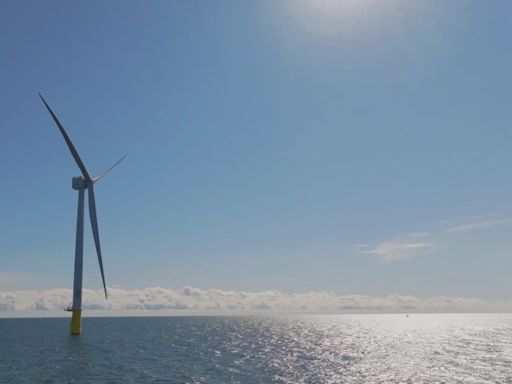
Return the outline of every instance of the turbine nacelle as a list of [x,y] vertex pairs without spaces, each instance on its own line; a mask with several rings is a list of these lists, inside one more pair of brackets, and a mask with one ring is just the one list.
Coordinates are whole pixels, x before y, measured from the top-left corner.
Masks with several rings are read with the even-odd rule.
[[72,180],[72,188],[76,190],[84,190],[88,188],[88,184],[86,180],[82,177],[81,176],[77,177],[73,177]]

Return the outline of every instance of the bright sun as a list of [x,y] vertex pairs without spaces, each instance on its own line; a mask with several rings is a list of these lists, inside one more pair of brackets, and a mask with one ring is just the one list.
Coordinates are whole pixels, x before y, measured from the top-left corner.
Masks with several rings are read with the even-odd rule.
[[405,0],[288,0],[283,2],[286,8],[286,12],[310,35],[327,38],[346,38],[376,35],[383,31],[399,25],[405,16],[418,13],[417,9],[419,2],[413,2]]

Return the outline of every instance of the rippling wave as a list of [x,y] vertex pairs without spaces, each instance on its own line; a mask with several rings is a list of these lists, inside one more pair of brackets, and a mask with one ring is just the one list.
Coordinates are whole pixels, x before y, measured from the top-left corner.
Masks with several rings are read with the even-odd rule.
[[512,383],[512,314],[457,315],[356,315],[277,317],[189,317],[145,318],[84,318],[84,335],[75,338],[67,334],[69,319],[0,319],[0,383],[328,383]]

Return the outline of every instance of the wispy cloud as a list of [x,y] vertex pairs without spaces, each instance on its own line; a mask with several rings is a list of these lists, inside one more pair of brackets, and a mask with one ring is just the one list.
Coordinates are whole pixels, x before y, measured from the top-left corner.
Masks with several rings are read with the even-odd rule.
[[[256,292],[230,291],[215,289],[201,289],[189,287],[178,289],[171,289],[156,287],[150,287],[143,289],[126,290],[110,288],[109,300],[106,301],[102,290],[84,290],[83,304],[86,311],[103,311],[108,314],[114,315],[121,313],[146,314],[169,313],[231,313],[268,312],[319,313],[358,313],[443,312],[489,312],[512,311],[512,301],[486,301],[472,298],[446,297],[420,298],[408,295],[390,295],[383,297],[376,297],[364,295],[344,295],[328,292],[285,293],[274,290]],[[37,314],[53,313],[64,314],[62,310],[69,304],[72,294],[71,289],[51,289],[39,291],[24,291],[0,292],[0,316],[7,316],[26,311]]]
[[474,221],[454,226],[445,230],[445,234],[450,235],[454,235],[482,229],[489,228],[501,225],[512,223],[512,218],[500,218],[498,219],[490,219]]
[[355,250],[358,251],[363,251],[368,249],[369,245],[365,244],[356,244],[354,247]]
[[431,234],[432,233],[424,231],[426,232],[418,232],[412,233],[406,236],[409,238],[423,238],[431,236]]
[[380,260],[384,262],[391,262],[403,259],[411,258],[431,251],[435,249],[437,245],[433,243],[423,242],[407,242],[396,240],[391,240],[382,242],[372,249],[366,250],[356,250],[360,253],[377,255]]
[[381,242],[372,248],[367,245],[359,244],[354,246],[354,250],[358,253],[376,255],[382,262],[392,262],[405,259],[409,259],[420,255],[434,251],[440,248],[441,244],[445,244],[450,241],[450,237],[456,235],[461,235],[469,232],[476,231],[508,224],[512,224],[512,217],[502,217],[500,218],[487,218],[463,222],[446,228],[429,231],[414,232],[387,240]]

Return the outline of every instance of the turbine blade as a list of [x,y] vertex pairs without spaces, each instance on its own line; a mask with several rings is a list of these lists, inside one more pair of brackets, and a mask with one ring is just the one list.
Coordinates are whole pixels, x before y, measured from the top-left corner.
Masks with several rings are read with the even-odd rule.
[[41,94],[39,94],[40,97],[59,129],[71,153],[82,173],[84,177],[87,181],[91,181],[91,178],[77,151],[73,144],[71,140],[64,129],[64,128],[58,119]]
[[88,188],[89,210],[92,230],[96,249],[97,253],[100,270],[104,289],[106,299],[107,297],[107,292],[105,280],[104,273],[102,258],[100,244],[98,227],[97,220],[96,207],[93,187],[91,184]]
[[125,154],[122,158],[109,168],[106,170],[101,174],[100,175],[93,178],[93,182],[99,181],[102,178],[114,168],[128,155]]

